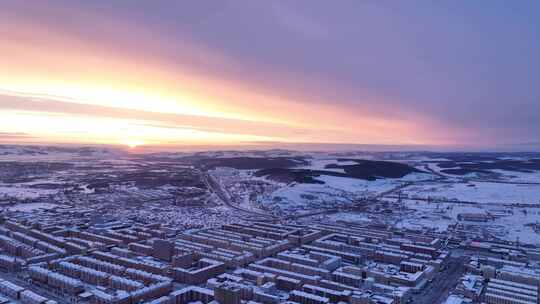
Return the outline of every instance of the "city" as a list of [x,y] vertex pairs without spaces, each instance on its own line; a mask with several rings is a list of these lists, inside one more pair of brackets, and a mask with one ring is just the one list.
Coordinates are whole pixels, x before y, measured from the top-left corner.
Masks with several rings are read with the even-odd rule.
[[[540,184],[534,181],[540,169],[535,154],[448,154],[373,152],[347,153],[347,161],[338,153],[279,151],[239,151],[171,154],[167,153],[135,153],[129,150],[98,148],[51,148],[40,146],[3,146],[4,163],[0,239],[1,291],[4,302],[19,301],[26,304],[59,303],[368,303],[538,303],[540,282],[539,199]],[[447,169],[473,164],[476,158],[483,172],[458,172]],[[346,176],[357,164],[370,165],[361,175]],[[521,191],[514,197],[510,187],[532,191],[528,197]],[[285,175],[285,170],[310,176]],[[491,183],[500,184],[507,188],[488,188]],[[471,194],[459,187],[475,188]]]
[[448,0],[444,1],[324,0],[0,0],[0,304],[540,304],[540,0]]

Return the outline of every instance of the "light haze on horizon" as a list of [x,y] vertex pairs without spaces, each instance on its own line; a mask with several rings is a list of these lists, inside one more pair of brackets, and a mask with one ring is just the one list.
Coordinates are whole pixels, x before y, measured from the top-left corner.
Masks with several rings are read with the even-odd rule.
[[318,144],[347,145],[361,144],[463,149],[540,150],[540,2],[536,1],[283,1],[59,1],[7,1],[0,2],[0,143],[35,143],[104,144],[163,146],[286,146]]

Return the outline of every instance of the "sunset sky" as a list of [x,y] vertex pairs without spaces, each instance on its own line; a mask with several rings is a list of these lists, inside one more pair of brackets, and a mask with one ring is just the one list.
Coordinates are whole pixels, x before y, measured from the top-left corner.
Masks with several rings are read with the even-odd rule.
[[383,0],[319,1],[97,1],[40,1],[6,0],[0,2],[0,143],[56,143],[138,145],[173,147],[185,145],[268,145],[309,143],[395,145],[482,149],[490,147],[527,150],[540,148],[540,1],[387,1]]

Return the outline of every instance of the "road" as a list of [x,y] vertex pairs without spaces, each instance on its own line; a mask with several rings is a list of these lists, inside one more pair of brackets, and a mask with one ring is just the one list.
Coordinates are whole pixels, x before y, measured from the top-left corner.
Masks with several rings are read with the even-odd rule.
[[243,212],[247,213],[249,215],[253,216],[253,218],[249,217],[244,218],[245,220],[262,221],[272,221],[277,219],[274,216],[264,213],[242,208],[238,206],[238,204],[233,203],[230,198],[231,197],[227,190],[222,187],[220,183],[213,178],[210,174],[204,172],[204,180],[209,189],[217,195],[219,199],[223,201],[224,204],[233,209]]
[[412,303],[417,304],[439,304],[444,302],[459,280],[465,272],[465,268],[464,266],[467,258],[463,256],[459,257],[451,257],[447,264],[447,269],[441,272],[437,273],[435,279],[422,290],[420,294],[413,296],[413,300]]

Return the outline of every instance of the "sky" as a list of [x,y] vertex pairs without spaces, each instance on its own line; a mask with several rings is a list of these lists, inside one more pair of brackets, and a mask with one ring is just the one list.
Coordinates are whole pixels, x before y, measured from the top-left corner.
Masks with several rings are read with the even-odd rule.
[[287,146],[317,144],[340,145],[377,145],[477,149],[540,150],[540,1],[395,1],[375,0],[309,1],[207,0],[191,1],[65,0],[37,1],[3,0],[0,7],[0,143],[61,143],[175,147],[190,145]]

